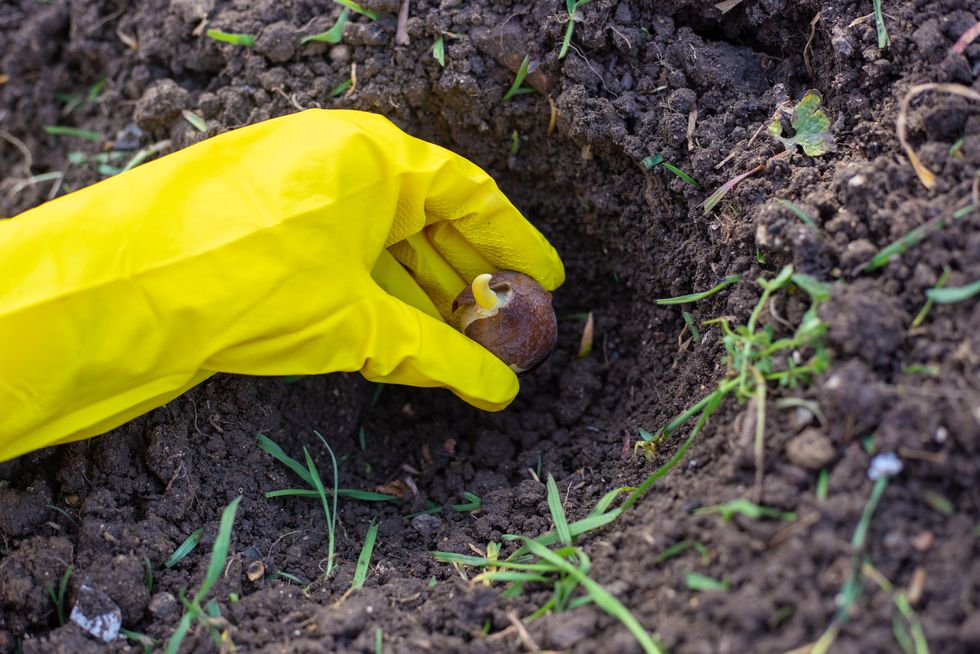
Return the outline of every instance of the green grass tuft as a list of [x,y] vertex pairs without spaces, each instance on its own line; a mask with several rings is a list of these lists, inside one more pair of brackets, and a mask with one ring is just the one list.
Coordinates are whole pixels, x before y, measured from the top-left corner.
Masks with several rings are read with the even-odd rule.
[[196,619],[212,631],[212,639],[216,637],[217,628],[215,618],[219,617],[216,603],[209,602],[207,607],[202,608],[201,603],[221,576],[226,563],[230,546],[231,535],[237,509],[243,497],[239,495],[223,509],[218,533],[212,548],[211,556],[204,581],[192,598],[187,600],[182,590],[180,596],[185,608],[185,612],[167,643],[166,654],[178,654],[183,640]]
[[590,3],[593,0],[566,0],[566,8],[568,16],[566,29],[558,57],[559,60],[565,57],[570,46],[572,36],[576,22],[579,20],[578,9]]
[[73,566],[69,565],[63,574],[59,582],[57,589],[51,584],[47,585],[48,594],[54,603],[59,624],[62,626],[66,624],[66,604],[65,602],[69,580],[73,573]]
[[516,74],[515,78],[510,87],[503,97],[501,101],[506,102],[516,95],[535,92],[535,89],[522,86],[523,83],[528,74],[530,61],[529,55],[526,55],[522,61]]

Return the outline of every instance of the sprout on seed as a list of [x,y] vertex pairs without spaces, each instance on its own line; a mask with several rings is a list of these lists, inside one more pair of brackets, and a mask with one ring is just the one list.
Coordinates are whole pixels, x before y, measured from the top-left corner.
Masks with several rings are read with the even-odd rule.
[[457,315],[459,330],[488,349],[517,372],[523,372],[534,368],[544,361],[554,348],[557,338],[557,323],[551,303],[551,295],[530,277],[513,271],[503,271],[495,273],[478,275],[469,286],[462,291],[453,303],[452,312]]

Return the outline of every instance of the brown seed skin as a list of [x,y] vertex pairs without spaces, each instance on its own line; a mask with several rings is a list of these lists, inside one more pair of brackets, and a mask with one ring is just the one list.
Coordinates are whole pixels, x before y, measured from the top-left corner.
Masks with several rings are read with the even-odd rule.
[[541,364],[553,351],[557,341],[557,321],[551,301],[551,295],[533,279],[521,273],[510,271],[500,271],[492,275],[489,286],[501,299],[501,306],[495,315],[487,317],[479,315],[471,286],[467,286],[457,297],[453,304],[453,314],[458,319],[457,326],[466,325],[464,332],[468,337],[481,344],[517,372],[529,371]]

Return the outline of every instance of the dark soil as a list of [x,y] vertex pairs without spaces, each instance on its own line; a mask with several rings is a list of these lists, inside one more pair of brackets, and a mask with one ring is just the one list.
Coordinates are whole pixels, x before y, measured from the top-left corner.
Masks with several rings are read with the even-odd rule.
[[[833,285],[833,298],[821,308],[834,358],[831,369],[807,388],[773,390],[774,397],[803,397],[820,410],[771,405],[767,415],[763,504],[798,514],[796,523],[691,514],[696,507],[752,496],[755,473],[746,405],[729,399],[682,462],[617,522],[580,540],[594,561],[591,573],[672,653],[782,652],[814,642],[829,624],[851,565],[851,537],[870,493],[868,446],[899,453],[905,468],[888,486],[870,527],[868,554],[878,570],[909,595],[933,653],[980,651],[980,486],[980,301],[935,306],[920,327],[909,326],[945,266],[950,287],[980,279],[980,212],[967,213],[874,273],[861,272],[872,255],[913,228],[968,203],[980,164],[980,104],[938,92],[919,97],[909,117],[911,143],[939,180],[931,192],[921,185],[894,135],[898,105],[908,88],[921,82],[956,82],[980,91],[980,41],[949,55],[953,42],[980,19],[979,0],[884,1],[891,45],[879,50],[870,0],[747,0],[725,15],[701,0],[596,1],[582,8],[568,57],[558,61],[565,3],[414,1],[407,25],[411,45],[395,45],[397,0],[363,3],[385,12],[378,21],[351,20],[341,45],[298,45],[298,37],[330,28],[341,8],[326,0],[150,0],[126,2],[8,0],[0,6],[0,215],[11,215],[102,177],[96,163],[69,164],[68,152],[134,151],[169,139],[168,152],[228,129],[317,105],[380,111],[411,133],[449,147],[481,164],[563,253],[569,280],[555,296],[561,321],[558,351],[524,382],[514,407],[494,416],[471,409],[448,393],[387,386],[372,409],[373,387],[354,374],[285,381],[219,376],[177,400],[103,437],[37,452],[0,465],[0,652],[89,652],[106,648],[72,624],[60,628],[48,591],[72,565],[67,604],[73,606],[83,586],[103,593],[120,609],[125,627],[164,641],[183,613],[177,594],[201,584],[223,506],[244,494],[233,533],[230,564],[213,592],[238,652],[375,651],[375,630],[382,629],[385,652],[525,652],[506,614],[527,616],[551,596],[544,588],[505,600],[497,587],[468,584],[429,550],[470,553],[507,533],[535,535],[551,528],[542,475],[555,475],[572,519],[583,517],[607,490],[639,482],[674,452],[680,432],[650,461],[631,453],[639,426],[653,432],[711,390],[727,373],[718,326],[704,326],[702,342],[687,342],[681,308],[704,320],[726,315],[744,324],[762,291],[754,280],[787,264]],[[409,496],[404,506],[343,501],[338,526],[338,570],[306,593],[274,572],[318,579],[328,551],[321,506],[304,498],[266,499],[263,492],[295,485],[293,474],[256,447],[256,433],[267,434],[295,457],[311,446],[323,471],[327,461],[313,430],[324,435],[341,458],[340,486],[367,489],[399,481]],[[778,161],[737,186],[711,214],[698,206],[711,191],[783,148],[764,133],[751,138],[782,102],[798,100],[809,87],[821,91],[838,147],[832,154]],[[639,652],[625,627],[592,605],[526,623],[539,647],[584,652]],[[832,652],[901,652],[893,634],[894,602],[868,580]],[[549,136],[550,101],[541,93],[499,102],[525,52],[540,65],[530,81],[554,101],[558,126]],[[366,587],[343,598],[372,515],[381,527]],[[709,288],[732,273],[746,281],[687,307],[657,306],[652,300]],[[406,519],[429,501],[448,507],[466,491],[483,498],[478,511]],[[761,321],[776,328],[802,311],[799,299],[783,293]],[[207,27],[258,35],[254,49],[218,43],[203,35]],[[640,161],[657,152],[699,180],[700,189]],[[695,551],[658,563],[664,549],[687,538],[704,544],[712,555],[706,565]],[[588,359],[575,357],[586,310],[596,315],[596,345]],[[689,570],[730,582],[730,591],[697,592],[684,584]],[[203,525],[201,546],[170,570],[163,565],[178,544]],[[44,133],[54,123],[96,130],[108,145]],[[184,651],[217,650],[206,630],[190,632]],[[806,226],[776,200],[799,204],[820,229]],[[430,54],[436,36],[447,34],[445,69]],[[22,183],[30,175],[64,170],[63,182]],[[355,65],[357,83],[350,95],[331,95]],[[815,496],[820,466],[830,470],[827,498]],[[256,559],[265,565],[265,577],[250,582],[244,570]],[[812,39],[809,76],[803,55],[817,10],[822,11]],[[203,134],[181,116],[186,108],[207,120]],[[85,91],[104,77],[106,87],[90,102]],[[61,93],[83,97],[69,113]],[[109,651],[141,651],[121,639]]]

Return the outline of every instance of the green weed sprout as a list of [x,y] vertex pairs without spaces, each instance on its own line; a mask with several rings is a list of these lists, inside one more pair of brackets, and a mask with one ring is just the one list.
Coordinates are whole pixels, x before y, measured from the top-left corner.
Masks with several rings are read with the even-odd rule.
[[120,628],[119,633],[126,638],[142,646],[144,654],[151,654],[155,651],[157,644],[155,640],[147,635],[142,633],[123,628]]
[[440,35],[433,44],[432,51],[433,58],[439,63],[441,67],[445,67],[445,41],[444,36]]
[[334,25],[327,31],[303,37],[299,43],[304,44],[311,42],[324,42],[332,44],[337,44],[341,41],[344,28],[350,17],[351,9],[345,6]]
[[67,136],[79,138],[97,143],[102,140],[102,136],[97,132],[73,127],[57,125],[49,125],[44,127],[44,131],[49,134],[59,136]]
[[237,509],[243,497],[239,495],[223,509],[218,533],[213,546],[208,568],[203,583],[191,599],[186,598],[183,591],[180,592],[180,598],[185,608],[185,612],[167,643],[165,654],[177,654],[183,641],[194,622],[198,621],[212,631],[212,638],[217,640],[217,645],[221,645],[221,637],[217,631],[225,622],[220,615],[220,609],[214,600],[209,601],[202,609],[201,603],[220,577],[225,567],[229,551],[231,535]]
[[980,294],[980,279],[971,283],[961,287],[933,288],[926,291],[927,298],[935,303],[944,304],[949,304],[961,302]]
[[535,92],[533,88],[521,86],[528,74],[530,60],[527,54],[522,61],[516,74],[511,86],[502,98],[501,102],[506,102],[516,95]]
[[194,112],[186,109],[181,112],[186,121],[199,132],[207,132],[207,123],[201,116]]
[[795,133],[791,136],[784,138],[782,123],[778,116],[770,122],[767,132],[774,138],[782,143],[787,150],[795,150],[795,146],[799,145],[808,156],[820,156],[834,149],[835,145],[834,138],[830,131],[830,119],[820,106],[822,99],[820,93],[815,90],[809,90],[793,108],[790,120],[791,125]]
[[[307,468],[295,459],[289,456],[274,442],[260,433],[257,437],[257,446],[288,467],[309,485],[310,489],[283,489],[266,492],[264,497],[271,498],[293,496],[318,498],[319,494]],[[337,488],[337,495],[355,500],[370,502],[391,502],[400,503],[401,499],[395,496],[376,492],[345,488]]]
[[57,99],[66,104],[61,112],[62,117],[68,116],[77,108],[83,104],[98,104],[101,99],[101,95],[107,82],[107,78],[102,77],[87,89],[86,94],[75,94],[59,93],[55,94]]
[[[868,470],[868,476],[874,482],[867,502],[853,534],[851,542],[852,559],[850,573],[839,594],[837,602],[838,607],[830,624],[820,637],[810,648],[811,654],[826,654],[836,639],[840,631],[848,621],[852,607],[862,594],[865,571],[870,563],[870,558],[867,552],[867,537],[874,513],[888,485],[890,478],[901,471],[902,463],[893,453],[884,453],[874,457]],[[918,645],[913,649],[904,650],[914,654],[929,654],[924,636],[919,632]],[[911,621],[914,635],[918,620]],[[896,632],[896,638],[902,643],[902,637]]]
[[339,4],[357,13],[365,16],[371,20],[377,20],[380,15],[376,12],[365,8],[358,3],[351,0],[332,0],[337,4]]
[[69,580],[73,572],[73,566],[69,565],[61,578],[57,589],[50,583],[47,588],[48,592],[55,606],[59,624],[63,626],[66,622],[65,601],[67,590]]
[[659,165],[668,170],[689,185],[696,187],[700,186],[696,180],[679,168],[670,163],[665,161],[662,153],[657,153],[654,155],[643,159],[642,163],[646,169],[650,170]]
[[[763,287],[762,296],[752,312],[746,325],[733,328],[726,317],[703,321],[703,325],[718,324],[722,330],[722,342],[725,347],[730,378],[721,381],[713,392],[681,414],[649,440],[638,444],[651,459],[658,446],[675,430],[700,412],[704,413],[711,404],[715,406],[732,393],[742,400],[752,399],[755,404],[756,493],[761,494],[763,444],[767,397],[770,383],[793,388],[809,382],[813,376],[824,371],[829,366],[829,354],[823,338],[828,326],[817,316],[817,307],[830,297],[830,287],[804,274],[795,273],[790,265],[783,268],[775,278],[768,280],[761,278],[756,281]],[[771,325],[757,330],[758,318],[773,294],[792,285],[810,295],[811,304],[791,337],[777,338]],[[808,360],[798,363],[795,358],[805,352],[811,352]],[[776,356],[792,354],[796,356]]]
[[236,33],[230,33],[215,29],[209,29],[206,33],[207,36],[217,41],[227,43],[238,46],[249,47],[254,47],[256,42],[256,38],[254,34]]
[[674,305],[695,302],[711,296],[730,285],[740,282],[742,279],[741,275],[728,275],[717,285],[705,291],[669,298],[656,299],[655,303],[659,305]]
[[567,25],[562,44],[558,57],[558,59],[563,59],[566,55],[569,48],[575,25],[580,19],[578,15],[578,9],[590,3],[593,0],[566,0],[566,7],[568,15]]
[[883,49],[891,43],[885,24],[881,1],[882,0],[873,0],[873,10],[875,19],[878,43],[878,48]]
[[164,564],[167,569],[171,568],[191,553],[197,546],[204,532],[203,527],[196,530],[187,537]]
[[710,562],[711,558],[709,550],[702,544],[696,541],[690,540],[683,540],[667,548],[653,560],[657,563],[661,563],[679,555],[692,548],[700,555],[702,564],[706,565]]
[[[935,302],[932,298],[928,296],[928,290],[926,301],[911,323],[912,328],[919,327],[926,318]],[[944,269],[933,288],[929,290],[937,290],[943,288],[952,270],[947,266]]]
[[928,236],[937,231],[973,212],[979,205],[968,204],[957,209],[948,214],[942,214],[912,229],[906,234],[876,253],[863,269],[864,272],[870,272],[886,265],[895,257],[901,255],[920,243]]
[[288,455],[272,440],[260,433],[257,437],[258,446],[288,467],[298,476],[309,485],[310,489],[283,489],[264,493],[267,498],[294,496],[320,498],[327,524],[328,548],[327,566],[323,577],[327,577],[332,573],[334,565],[335,539],[338,497],[342,496],[363,501],[400,501],[399,498],[389,495],[353,489],[339,489],[339,474],[337,460],[331,447],[319,432],[314,432],[327,450],[332,462],[332,487],[328,490],[324,485],[307,447],[303,448],[305,465]]
[[768,507],[758,505],[746,499],[738,498],[723,504],[700,508],[693,511],[693,515],[704,515],[718,513],[724,521],[729,521],[736,515],[741,515],[753,520],[759,520],[765,518],[780,520],[791,522],[797,519],[796,513],[782,511]]
[[696,572],[690,571],[685,574],[685,584],[687,588],[697,591],[714,591],[727,592],[730,588],[730,583],[727,578],[720,581],[711,577]]
[[815,231],[820,232],[819,228],[810,216],[797,205],[789,201],[782,199],[778,199],[780,204],[787,209],[803,222],[806,225]]
[[821,97],[817,91],[811,89],[792,109],[790,121],[794,134],[790,136],[783,136],[783,129],[781,117],[778,113],[769,124],[767,132],[784,145],[785,150],[769,158],[747,171],[737,175],[727,181],[706,199],[702,204],[704,214],[708,213],[737,185],[750,176],[763,170],[770,162],[786,158],[796,152],[799,145],[808,156],[819,156],[835,149],[835,140],[830,131],[830,119],[820,107]]
[[[451,563],[459,568],[474,567],[484,570],[473,579],[487,583],[496,581],[510,583],[504,596],[517,596],[529,582],[553,585],[554,593],[552,598],[528,617],[530,621],[549,612],[569,610],[593,602],[603,610],[623,623],[648,654],[659,654],[663,651],[625,606],[597,582],[589,577],[591,560],[583,549],[574,545],[575,536],[607,524],[621,513],[621,509],[609,510],[611,505],[619,495],[635,489],[622,488],[612,491],[602,498],[587,518],[573,523],[568,522],[557,485],[550,473],[547,480],[548,504],[555,530],[533,539],[517,535],[505,535],[506,540],[522,543],[521,547],[507,559],[499,558],[500,545],[495,543],[488,544],[485,557],[476,557],[447,552],[432,552],[437,560]],[[584,589],[584,595],[573,597],[579,588]],[[550,545],[558,545],[557,549],[550,549]]]
[[351,589],[357,589],[362,588],[366,580],[371,558],[376,541],[378,529],[378,524],[376,520],[372,520],[367,532],[365,538],[356,566]]

